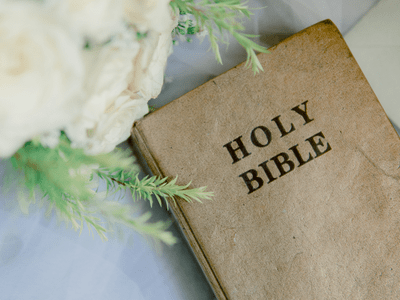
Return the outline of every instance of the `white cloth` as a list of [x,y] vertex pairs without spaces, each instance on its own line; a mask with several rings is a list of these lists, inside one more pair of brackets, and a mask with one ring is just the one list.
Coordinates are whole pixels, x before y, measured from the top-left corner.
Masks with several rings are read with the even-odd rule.
[[386,112],[389,117],[396,125],[400,125],[400,25],[400,0],[382,0],[379,4],[372,8],[370,12],[347,34],[345,35],[345,39],[349,47]]
[[[209,300],[215,298],[183,238],[178,245],[171,248],[164,247],[162,254],[158,254],[155,248],[143,238],[136,234],[129,236],[128,240],[133,240],[133,245],[127,242],[101,242],[96,235],[92,238],[85,228],[81,235],[56,223],[54,219],[46,220],[41,210],[34,212],[28,217],[13,213],[15,206],[13,194],[4,194],[2,174],[6,170],[0,165],[0,205],[0,299],[37,300],[92,300],[124,299],[143,300]],[[254,16],[246,22],[246,33],[261,34],[260,41],[269,47],[280,39],[326,18],[332,19],[342,32],[347,32],[377,0],[279,0],[260,1],[250,0],[248,4],[252,7],[267,7],[256,11]],[[223,65],[216,63],[212,51],[207,52],[209,45],[206,40],[200,45],[196,40],[191,44],[183,42],[175,48],[174,55],[170,57],[167,72],[172,81],[166,84],[159,98],[151,102],[159,107],[245,60],[245,51],[233,41],[226,51],[225,46],[221,46]],[[152,210],[155,220],[168,218],[167,212],[154,206]],[[146,205],[142,205],[138,202],[139,209],[145,211],[149,209]],[[179,234],[179,230],[173,226],[173,234]],[[131,201],[131,196],[125,196],[124,201]]]

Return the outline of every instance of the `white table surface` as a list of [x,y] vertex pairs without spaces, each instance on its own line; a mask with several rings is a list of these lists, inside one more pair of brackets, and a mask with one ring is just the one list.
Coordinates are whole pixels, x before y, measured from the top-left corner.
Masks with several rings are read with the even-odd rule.
[[[152,243],[136,233],[126,233],[124,239],[102,242],[98,236],[92,237],[85,229],[80,236],[71,229],[57,223],[55,218],[46,219],[40,209],[33,210],[28,217],[19,213],[14,194],[4,192],[2,176],[6,170],[0,161],[0,299],[8,300],[93,299],[99,300],[114,299],[155,300],[207,300],[215,298],[199,266],[176,224],[172,225],[171,230],[181,241],[175,246],[156,249]],[[322,20],[329,18],[337,25],[343,34],[349,31],[364,14],[378,1],[374,0],[250,0],[249,7],[266,7],[256,11],[254,16],[246,24],[246,32],[260,35],[259,41],[266,46],[272,46],[281,39]],[[222,46],[223,65],[217,64],[206,40],[201,44],[195,40],[190,44],[184,42],[176,46],[167,66],[167,81],[160,96],[156,99],[152,100],[150,104],[159,107],[169,102],[245,60],[245,52],[233,41],[227,50]],[[152,207],[153,220],[166,220],[171,217],[163,209]],[[142,212],[148,211],[149,207],[142,200],[134,204]],[[122,201],[131,201],[131,197],[128,193]]]

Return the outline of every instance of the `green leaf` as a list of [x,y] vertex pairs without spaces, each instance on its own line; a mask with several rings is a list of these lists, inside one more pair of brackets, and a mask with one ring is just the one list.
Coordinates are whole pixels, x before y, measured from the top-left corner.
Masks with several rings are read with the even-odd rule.
[[[220,63],[222,63],[218,42],[229,43],[224,37],[223,32],[229,32],[245,49],[247,53],[247,66],[252,68],[253,72],[256,73],[263,69],[254,51],[265,53],[269,53],[266,48],[257,44],[250,39],[258,36],[246,34],[239,32],[244,30],[243,26],[237,19],[243,16],[249,18],[252,14],[248,9],[246,2],[242,3],[238,0],[205,0],[198,2],[191,0],[172,0],[170,4],[174,11],[178,11],[182,14],[187,15],[192,15],[195,20],[195,26],[188,28],[184,26],[177,28],[174,32],[181,35],[192,34],[201,30],[207,30],[211,46],[216,56],[216,60]],[[215,35],[215,29],[219,32],[219,36]],[[189,28],[195,28],[190,30]]]

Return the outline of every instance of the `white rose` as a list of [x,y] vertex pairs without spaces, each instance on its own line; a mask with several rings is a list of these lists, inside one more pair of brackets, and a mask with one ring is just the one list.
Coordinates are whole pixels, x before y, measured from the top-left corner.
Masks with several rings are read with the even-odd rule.
[[74,27],[77,31],[91,41],[97,43],[102,43],[107,41],[118,32],[122,30],[124,26],[123,11],[123,0],[62,0],[57,2],[57,7],[60,11],[62,13],[68,17],[70,25]]
[[130,75],[129,81],[130,83],[128,89],[133,92],[140,92],[144,97],[149,99],[157,97],[161,91],[164,80],[164,74],[168,56],[172,53],[172,38],[171,33],[178,23],[178,15],[173,13],[172,9],[168,9],[168,13],[167,22],[168,26],[163,28],[162,32],[153,31],[149,31],[147,37],[140,41],[141,45],[140,50],[134,61],[134,67],[133,71]]
[[50,131],[46,132],[40,136],[40,142],[44,147],[53,148],[58,145],[60,136],[61,134],[60,130],[52,130],[54,131]]
[[20,1],[8,2],[2,1],[0,5],[0,157],[6,157],[10,156],[27,141],[37,135],[63,128],[79,111],[81,98],[79,96],[83,74],[83,66],[80,54],[82,44],[80,39],[75,37],[60,22],[61,17],[52,15],[41,3]]
[[172,26],[173,21],[171,17],[171,9],[169,4],[170,0],[124,0],[124,11],[125,17],[127,21],[135,25],[139,31],[150,31],[163,32],[167,30]]
[[68,126],[66,132],[74,147],[84,148],[88,154],[95,154],[112,151],[115,146],[129,137],[131,127],[134,121],[142,117],[148,112],[147,102],[152,98],[157,97],[161,91],[167,59],[172,49],[172,41],[171,32],[177,23],[177,17],[173,15],[170,8],[166,6],[166,23],[169,27],[163,27],[162,32],[149,31],[147,37],[139,41],[136,40],[135,32],[127,28],[118,35],[107,44],[101,47],[96,47],[85,52],[86,69],[87,69],[85,88],[88,100],[80,116]]
[[164,74],[168,56],[172,53],[172,38],[170,33],[164,33],[150,32],[147,38],[141,41],[141,47],[139,53],[135,58],[134,63],[134,69],[129,78],[129,84],[128,89],[133,92],[140,92],[145,98],[149,99],[157,97],[161,91],[164,80]]
[[115,146],[124,141],[130,136],[130,131],[134,121],[143,117],[148,111],[147,99],[139,98],[133,100],[131,95],[126,95],[122,94],[115,99],[115,103],[113,107],[102,115],[95,129],[92,133],[90,141],[90,147],[86,152],[90,154],[96,154],[104,152],[109,152],[113,150]]
[[74,147],[84,148],[88,154],[94,154],[111,151],[119,143],[126,139],[129,135],[129,130],[135,120],[141,117],[148,112],[147,105],[147,100],[140,97],[126,90],[128,86],[128,76],[132,71],[132,62],[139,49],[139,45],[136,40],[134,32],[125,31],[119,35],[107,45],[89,50],[85,52],[85,60],[87,68],[85,87],[88,99],[79,117],[67,127],[66,131],[68,136],[71,140]]

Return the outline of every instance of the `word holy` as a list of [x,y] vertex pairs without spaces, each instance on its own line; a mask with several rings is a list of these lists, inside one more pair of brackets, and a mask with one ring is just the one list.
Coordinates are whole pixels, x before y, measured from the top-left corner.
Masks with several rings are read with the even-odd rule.
[[[304,140],[311,146],[314,156],[309,152],[306,156],[302,155],[297,148],[300,145],[296,144],[288,149],[289,153],[282,152],[259,164],[258,167],[260,167],[265,175],[261,177],[256,169],[251,169],[239,175],[244,181],[249,191],[248,194],[252,193],[260,188],[264,185],[265,176],[268,184],[277,179],[270,170],[271,165],[274,165],[279,172],[279,177],[282,177],[295,169],[296,161],[298,168],[331,150],[331,146],[328,142],[324,142],[325,137],[321,131]],[[257,126],[251,131],[250,138],[252,144],[258,148],[263,148],[269,146],[272,140],[272,135],[270,130],[264,126]],[[239,137],[224,145],[233,160],[232,164],[236,163],[250,155],[242,140],[242,136]],[[307,112],[307,100],[300,105],[295,106],[291,110],[301,116],[304,120],[303,126],[313,121],[309,116]],[[271,120],[279,130],[281,138],[291,133],[296,130],[292,122],[289,129],[285,128],[280,119],[280,114]],[[308,156],[307,161],[303,158]]]

